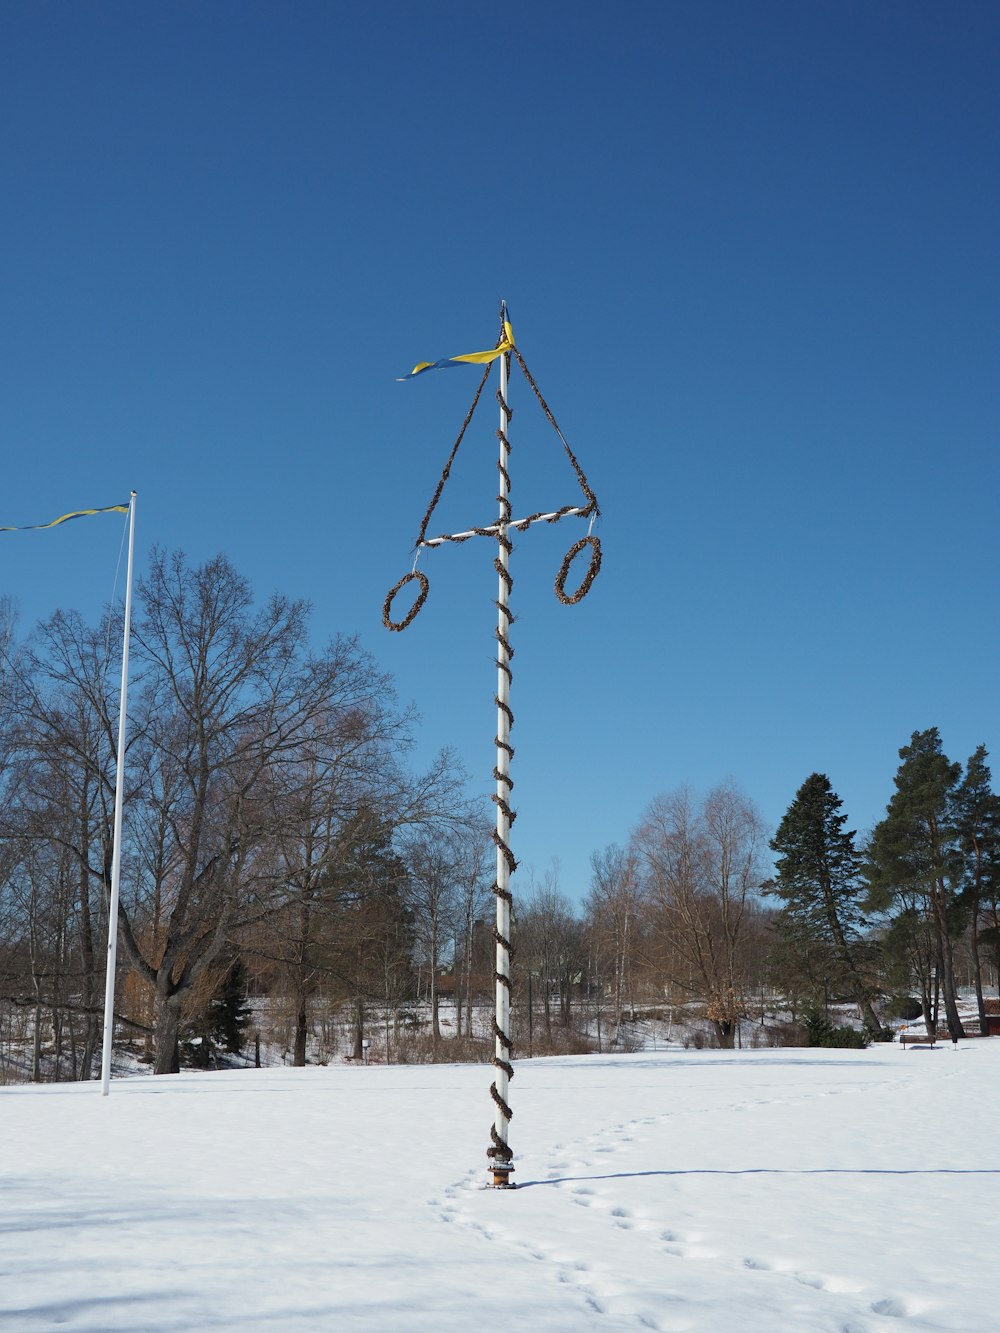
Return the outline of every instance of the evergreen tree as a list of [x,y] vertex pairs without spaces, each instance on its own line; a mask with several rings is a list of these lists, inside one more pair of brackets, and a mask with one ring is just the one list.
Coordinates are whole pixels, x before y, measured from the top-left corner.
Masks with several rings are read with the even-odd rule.
[[238,1055],[243,1047],[252,1012],[247,1000],[248,979],[246,969],[238,954],[233,951],[217,976],[215,987],[200,1013],[182,1026],[179,1036],[179,1054],[187,1064],[204,1070],[217,1065],[217,1052]]
[[208,1007],[208,1036],[215,1044],[229,1054],[239,1054],[243,1047],[253,1011],[247,1001],[248,978],[246,969],[241,959],[237,956]]
[[980,745],[968,760],[965,774],[955,794],[955,817],[962,860],[961,903],[968,913],[970,921],[970,936],[977,1001],[982,1032],[986,1030],[980,951],[982,912],[991,902],[995,903],[1000,891],[1000,798],[991,790],[991,775],[985,746]]
[[823,972],[822,982],[836,979],[847,985],[857,1002],[866,1026],[877,1033],[881,1026],[872,1006],[870,990],[863,978],[857,959],[860,929],[864,923],[861,911],[861,858],[854,845],[854,831],[845,831],[846,815],[840,813],[842,803],[825,774],[813,773],[800,787],[769,846],[777,853],[776,874],[767,891],[783,900],[775,925],[787,943],[814,957],[812,967]]
[[[912,733],[910,744],[899,749],[901,763],[895,778],[896,790],[889,803],[886,816],[875,828],[869,850],[870,903],[880,909],[903,906],[912,914],[916,906],[932,933],[936,955],[936,973],[945,1005],[949,1035],[954,1039],[965,1035],[958,1012],[953,957],[953,939],[961,930],[963,915],[955,887],[962,873],[958,831],[955,821],[957,789],[962,765],[951,762],[943,752],[937,727]],[[935,1021],[926,1001],[930,990],[926,974],[920,978],[924,998],[925,1018],[929,1026]]]

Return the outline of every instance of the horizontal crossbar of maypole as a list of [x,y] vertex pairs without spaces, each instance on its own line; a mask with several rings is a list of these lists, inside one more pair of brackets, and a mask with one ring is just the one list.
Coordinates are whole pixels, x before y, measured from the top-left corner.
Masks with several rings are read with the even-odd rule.
[[[589,516],[593,511],[593,504],[585,507],[574,507],[513,521],[505,526],[521,533],[534,524],[545,522],[551,523],[567,516]],[[475,536],[497,536],[501,528],[495,524],[456,534],[439,536],[431,539],[426,539],[417,543],[418,547],[428,548],[449,542],[463,542]]]

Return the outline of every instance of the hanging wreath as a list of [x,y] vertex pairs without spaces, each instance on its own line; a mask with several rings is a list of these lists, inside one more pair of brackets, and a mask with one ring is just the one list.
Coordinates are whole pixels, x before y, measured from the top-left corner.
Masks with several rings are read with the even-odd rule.
[[[565,605],[577,604],[589,591],[600,570],[602,558],[600,539],[591,535],[580,539],[567,552],[555,581],[555,590],[558,600]],[[568,594],[564,588],[573,560],[588,546],[592,549],[590,564],[582,581],[574,593]]]
[[[401,631],[411,624],[423,606],[429,592],[429,583],[427,578],[421,571],[413,571],[399,580],[388,593],[383,606],[383,623],[386,628],[395,632]],[[414,580],[418,582],[420,590],[414,603],[407,615],[401,621],[393,621],[391,614],[391,606],[395,597],[405,585]]]

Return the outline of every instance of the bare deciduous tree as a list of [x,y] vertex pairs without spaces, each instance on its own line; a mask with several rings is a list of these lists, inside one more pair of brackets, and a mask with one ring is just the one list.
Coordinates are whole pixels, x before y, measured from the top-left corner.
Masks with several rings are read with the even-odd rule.
[[721,1046],[732,1046],[739,1017],[748,1011],[748,978],[743,949],[756,898],[763,880],[761,859],[766,837],[763,822],[754,804],[731,783],[714,789],[699,803],[686,788],[654,799],[634,839],[634,851],[643,858],[649,905],[649,922],[656,963],[665,980],[704,1000]]
[[586,909],[600,957],[606,961],[605,971],[610,970],[616,1024],[620,1022],[627,1001],[630,1014],[634,1020],[636,1007],[635,974],[642,926],[643,906],[643,888],[639,862],[634,848],[624,849],[613,845],[593,854],[591,860],[592,872],[590,892],[586,902]]

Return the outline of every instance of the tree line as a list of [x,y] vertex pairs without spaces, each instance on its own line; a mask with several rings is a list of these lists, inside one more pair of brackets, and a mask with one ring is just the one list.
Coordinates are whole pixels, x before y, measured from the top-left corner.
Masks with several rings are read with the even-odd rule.
[[[248,584],[222,556],[193,568],[181,553],[155,552],[138,586],[125,777],[119,974],[115,1009],[120,1041],[164,1074],[221,1046],[245,1047],[252,1006],[284,1020],[283,1057],[300,1066],[316,1051],[317,1029],[334,1015],[356,1059],[374,1039],[384,1058],[402,1058],[417,1031],[428,1054],[483,1055],[490,1046],[493,944],[489,810],[447,749],[422,773],[410,765],[415,719],[357,639],[339,635],[318,652],[309,645],[307,605],[278,596],[257,607]],[[589,890],[578,909],[561,892],[556,867],[516,887],[514,1035],[520,1053],[619,1044],[642,1013],[696,1016],[720,1046],[735,1044],[749,1019],[849,999],[872,1034],[881,1031],[897,996],[913,996],[926,1022],[960,1036],[959,971],[975,986],[981,1021],[999,963],[1000,806],[982,745],[964,765],[949,761],[934,727],[902,746],[893,796],[878,826],[858,840],[826,775],[807,776],[772,837],[752,799],[730,781],[699,797],[684,787],[653,799],[626,843],[593,854]],[[58,612],[18,643],[9,605],[0,609],[0,1065],[17,1043],[31,1077],[88,1078],[94,1075],[102,1021],[117,723],[116,625],[89,626],[74,612]]]
[[864,838],[848,829],[842,802],[825,774],[813,773],[803,782],[767,845],[774,859],[764,864],[765,831],[752,802],[731,786],[722,786],[698,802],[684,789],[653,801],[625,849],[613,848],[594,858],[591,893],[586,905],[591,930],[597,931],[619,1014],[659,995],[702,1004],[720,1045],[731,1045],[739,1023],[768,1008],[801,1011],[850,1000],[870,1037],[884,1036],[890,1019],[922,1017],[930,1033],[943,1026],[954,1039],[967,1035],[959,1010],[959,972],[974,992],[980,1032],[987,1031],[987,989],[996,990],[1000,976],[1000,798],[993,791],[986,747],[980,745],[964,765],[947,759],[937,727],[914,732],[903,748],[885,815]]
[[[307,605],[278,595],[256,608],[249,585],[222,556],[193,569],[181,553],[155,552],[136,593],[124,787],[118,1023],[142,1042],[157,1074],[178,1070],[184,1036],[238,970],[250,990],[281,996],[292,1012],[291,1059],[304,1063],[311,1006],[321,991],[352,1002],[360,1045],[366,1003],[408,995],[421,965],[435,977],[447,942],[441,922],[442,876],[464,891],[469,914],[482,915],[485,824],[455,757],[443,750],[425,772],[414,772],[407,762],[415,718],[398,705],[392,683],[354,638],[339,636],[318,652],[309,648]],[[0,742],[0,993],[7,1025],[26,1012],[34,1017],[32,1073],[41,1077],[42,1052],[55,1053],[55,1076],[91,1078],[102,1024],[117,726],[116,666],[107,646],[121,639],[122,625],[89,626],[74,612],[57,612],[19,646],[5,613]]]

